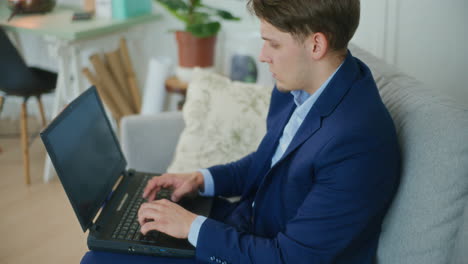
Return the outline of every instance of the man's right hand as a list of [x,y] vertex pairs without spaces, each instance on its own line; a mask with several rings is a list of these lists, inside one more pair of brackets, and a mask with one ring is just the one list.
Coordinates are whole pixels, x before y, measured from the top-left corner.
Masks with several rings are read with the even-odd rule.
[[186,173],[180,173],[176,174],[172,173],[167,173],[160,176],[156,176],[149,180],[144,190],[143,194],[143,198],[147,199],[149,203],[155,199],[157,194],[162,188],[169,188],[174,190],[171,197],[172,202],[177,202],[185,196],[195,194],[204,187],[204,179],[202,173],[197,171],[198,172]]

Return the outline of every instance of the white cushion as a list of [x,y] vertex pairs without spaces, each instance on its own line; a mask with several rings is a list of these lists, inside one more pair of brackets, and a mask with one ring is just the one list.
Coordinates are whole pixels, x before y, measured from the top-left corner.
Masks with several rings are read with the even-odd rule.
[[189,85],[183,112],[184,121],[186,126],[180,137],[172,164],[168,167],[168,172],[188,172],[215,165],[227,163],[239,159],[255,150],[266,132],[266,117],[270,100],[271,88],[258,85],[235,82],[231,82],[228,78],[209,72],[197,68]]

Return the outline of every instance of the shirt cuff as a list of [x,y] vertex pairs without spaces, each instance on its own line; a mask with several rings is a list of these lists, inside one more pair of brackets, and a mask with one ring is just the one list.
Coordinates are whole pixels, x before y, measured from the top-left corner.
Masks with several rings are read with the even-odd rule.
[[192,222],[188,236],[188,241],[195,247],[196,247],[199,234],[202,224],[204,223],[207,218],[203,216],[197,216],[193,222]]
[[199,195],[201,196],[210,197],[214,196],[214,184],[213,177],[211,173],[208,169],[199,169],[198,171],[202,173],[204,180],[204,190],[203,192],[199,191]]

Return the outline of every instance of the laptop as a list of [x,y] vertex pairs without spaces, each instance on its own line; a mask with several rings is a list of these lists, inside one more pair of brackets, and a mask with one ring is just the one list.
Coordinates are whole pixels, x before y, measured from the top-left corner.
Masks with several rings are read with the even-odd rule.
[[[67,106],[40,135],[65,191],[84,232],[90,229],[87,242],[89,249],[137,254],[178,257],[192,257],[196,254],[194,248],[186,239],[177,239],[160,232],[152,231],[144,236],[138,231],[140,227],[137,218],[138,209],[143,202],[142,193],[147,181],[158,174],[147,173],[126,169],[127,164],[95,87],[93,86],[87,90]],[[212,198],[196,197],[183,199],[178,203],[195,214],[208,216],[212,205]],[[170,198],[170,191],[166,190],[158,193],[158,199]]]

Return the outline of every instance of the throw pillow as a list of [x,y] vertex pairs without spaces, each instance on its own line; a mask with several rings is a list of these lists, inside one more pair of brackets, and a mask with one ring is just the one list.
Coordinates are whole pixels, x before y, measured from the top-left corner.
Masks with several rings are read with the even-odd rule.
[[173,161],[169,167],[167,172],[187,172],[194,171],[200,168],[206,168],[214,165],[223,164],[237,160],[256,150],[266,131],[266,118],[272,89],[259,85],[236,82],[232,82],[227,78],[214,73],[195,68],[192,81],[189,86],[183,111],[185,126],[178,143]]

